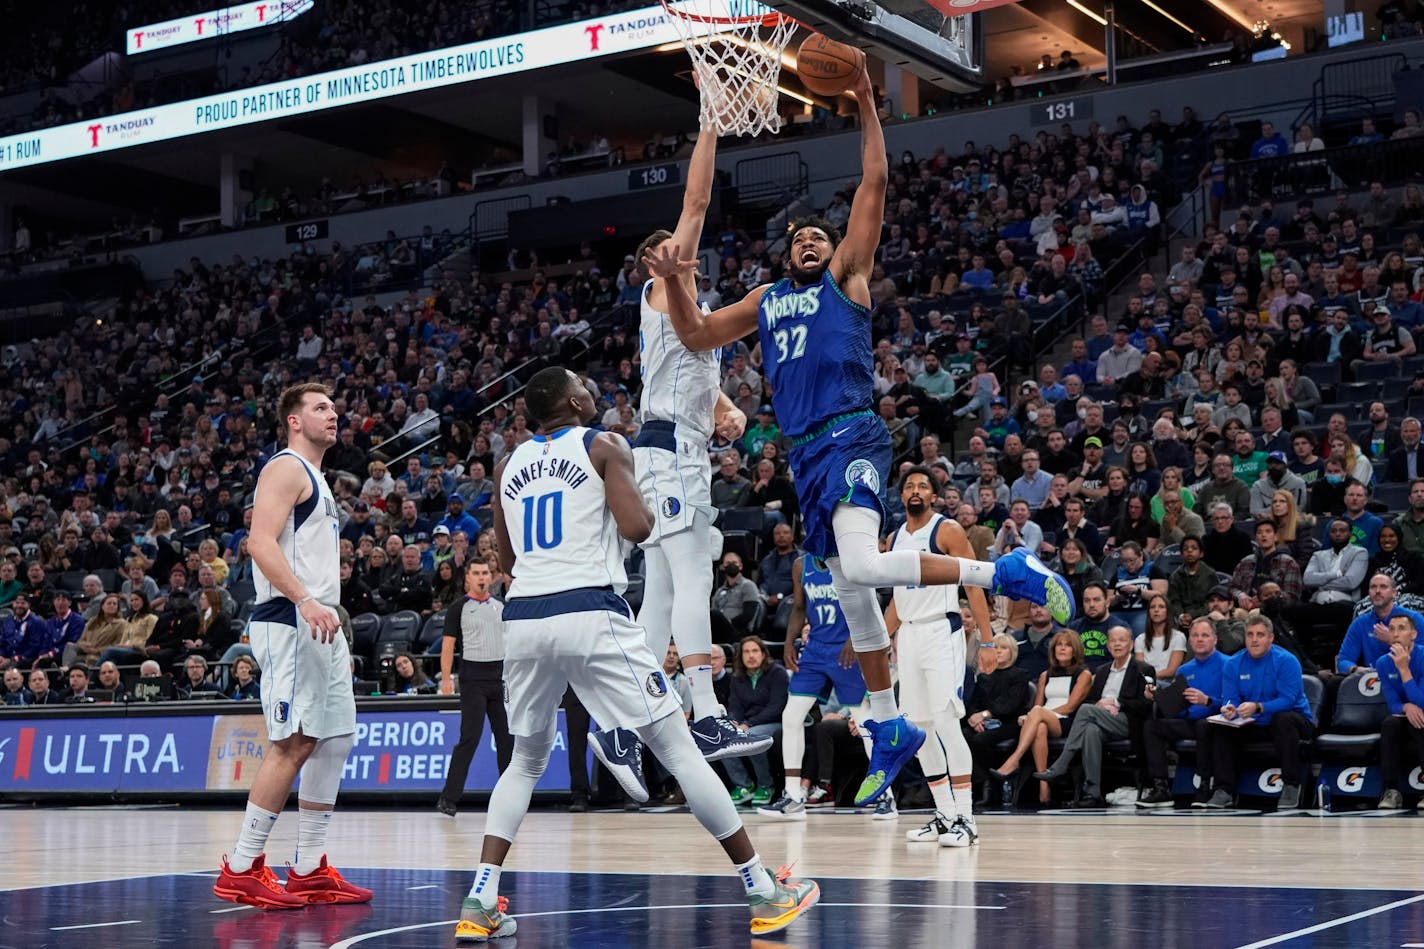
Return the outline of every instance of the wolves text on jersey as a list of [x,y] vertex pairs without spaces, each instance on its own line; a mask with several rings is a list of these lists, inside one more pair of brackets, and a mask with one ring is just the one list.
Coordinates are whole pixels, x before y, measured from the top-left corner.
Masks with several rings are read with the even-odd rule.
[[814,285],[799,292],[791,293],[784,296],[774,296],[769,292],[764,295],[761,305],[766,315],[768,327],[774,328],[781,319],[813,316],[819,311],[820,305],[819,298],[823,285]]
[[551,477],[564,481],[572,488],[578,488],[589,478],[589,472],[573,460],[566,458],[540,458],[513,474],[507,474],[503,494],[510,500],[515,500],[519,491],[528,484],[540,478]]

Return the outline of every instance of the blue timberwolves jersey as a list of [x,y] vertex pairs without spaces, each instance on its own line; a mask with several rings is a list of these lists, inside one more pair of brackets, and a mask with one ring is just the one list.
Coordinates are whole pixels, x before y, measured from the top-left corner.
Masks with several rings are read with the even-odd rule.
[[869,310],[845,296],[827,269],[818,283],[798,289],[786,278],[766,289],[759,303],[759,331],[765,375],[773,387],[773,405],[781,431],[793,438],[815,431],[821,423],[843,414],[870,410],[873,406],[873,364]]
[[832,577],[827,567],[810,554],[804,554],[802,560],[802,581],[806,604],[806,616],[811,629],[806,642],[806,648],[830,648],[838,652],[850,634],[835,590]]

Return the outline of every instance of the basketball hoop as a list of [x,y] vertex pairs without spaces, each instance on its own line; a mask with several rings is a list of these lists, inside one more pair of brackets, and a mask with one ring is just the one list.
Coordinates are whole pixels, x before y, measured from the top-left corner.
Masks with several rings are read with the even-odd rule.
[[783,53],[798,23],[752,0],[660,0],[690,56],[700,92],[702,126],[715,129],[718,135],[755,135],[764,131],[777,132],[780,127],[777,87]]

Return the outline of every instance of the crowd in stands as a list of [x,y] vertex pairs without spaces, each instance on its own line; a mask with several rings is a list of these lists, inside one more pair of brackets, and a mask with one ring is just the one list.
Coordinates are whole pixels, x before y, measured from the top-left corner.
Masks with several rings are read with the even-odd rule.
[[[878,409],[895,438],[898,466],[923,462],[940,482],[936,508],[957,520],[985,560],[1026,545],[1070,581],[1080,616],[1067,631],[1025,604],[999,604],[997,620],[1010,635],[972,688],[969,727],[983,794],[1032,765],[1044,801],[1081,751],[1087,802],[1102,801],[1100,745],[1117,737],[1138,737],[1146,695],[1122,690],[1122,669],[1148,667],[1158,689],[1222,656],[1270,665],[1295,710],[1307,676],[1329,681],[1382,661],[1378,638],[1339,635],[1360,609],[1384,619],[1424,590],[1424,484],[1414,395],[1424,394],[1420,239],[1396,213],[1413,199],[1380,187],[1318,209],[1306,198],[1288,216],[1265,204],[1138,270],[1124,303],[1109,295],[1106,272],[1151,257],[1168,188],[1156,159],[1153,117],[1141,128],[1063,130],[993,148],[901,156],[893,168],[872,291]],[[127,301],[115,320],[4,352],[0,604],[12,610],[0,639],[0,664],[24,674],[68,667],[71,696],[102,687],[77,680],[149,659],[188,685],[251,689],[239,633],[252,593],[244,504],[278,437],[271,411],[278,390],[298,379],[328,382],[341,416],[341,438],[325,459],[342,520],[342,603],[348,615],[434,614],[461,595],[464,564],[484,559],[503,592],[488,504],[496,462],[535,432],[517,389],[526,367],[586,359],[605,428],[636,438],[640,381],[632,315],[643,277],[632,255],[613,265],[584,247],[573,279],[493,284],[477,272],[385,306],[344,296],[331,284],[344,254],[191,266]],[[711,604],[716,641],[738,644],[728,695],[749,727],[776,726],[776,652],[754,643],[785,638],[799,518],[782,436],[756,348],[738,342],[722,350],[723,389],[749,416],[744,436],[708,448],[726,543]],[[781,250],[727,220],[708,230],[722,264],[702,281],[699,299],[715,308],[786,272]],[[1083,324],[1062,363],[1042,359],[1036,331]],[[394,659],[400,691],[429,691],[426,659]],[[156,380],[212,357],[187,388],[150,397]],[[1112,703],[1136,722],[1130,730],[1090,713],[1077,740],[1075,711]],[[1308,704],[1276,725],[1307,737],[1320,726],[1320,707]],[[272,353],[222,358],[232,339],[272,340]],[[117,401],[113,429],[90,431],[76,420]],[[823,212],[844,224],[853,182]],[[1235,746],[1218,747],[1219,775],[1234,774]],[[762,788],[764,762],[750,761],[743,788]],[[1062,737],[1069,757],[1050,763],[1047,739]],[[887,534],[903,517],[892,489]]]

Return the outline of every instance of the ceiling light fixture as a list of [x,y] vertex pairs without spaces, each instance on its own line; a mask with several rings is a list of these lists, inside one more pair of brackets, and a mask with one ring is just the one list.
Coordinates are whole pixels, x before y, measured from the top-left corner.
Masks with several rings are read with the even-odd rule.
[[1085,6],[1078,0],[1066,0],[1068,5],[1098,23],[1099,25],[1106,26],[1107,22],[1105,18],[1091,9]]

